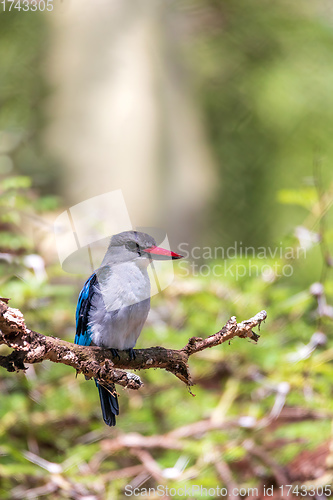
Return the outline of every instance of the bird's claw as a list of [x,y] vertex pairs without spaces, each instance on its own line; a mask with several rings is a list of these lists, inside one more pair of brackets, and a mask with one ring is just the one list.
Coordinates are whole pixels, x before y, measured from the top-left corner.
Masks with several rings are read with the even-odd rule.
[[136,354],[134,349],[133,348],[129,348],[131,349],[128,349],[129,357],[130,361],[135,360],[136,358]]
[[117,357],[120,361],[120,356],[117,349],[111,348],[111,353],[114,359],[115,358]]

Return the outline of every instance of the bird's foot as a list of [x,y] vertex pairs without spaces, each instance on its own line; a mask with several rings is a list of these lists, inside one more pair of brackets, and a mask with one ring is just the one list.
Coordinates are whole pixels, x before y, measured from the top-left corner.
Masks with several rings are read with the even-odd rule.
[[116,359],[116,357],[120,359],[120,356],[117,349],[111,348],[111,353],[114,359],[115,357]]
[[129,357],[130,361],[135,360],[136,358],[136,354],[134,349],[133,348],[129,348],[131,349],[128,349]]

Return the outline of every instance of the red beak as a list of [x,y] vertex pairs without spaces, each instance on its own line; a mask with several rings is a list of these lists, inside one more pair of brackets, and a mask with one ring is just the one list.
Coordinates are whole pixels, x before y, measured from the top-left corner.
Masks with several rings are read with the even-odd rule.
[[154,259],[155,260],[166,260],[171,259],[173,260],[183,258],[183,256],[169,250],[167,250],[157,246],[153,246],[153,247],[142,249],[142,251],[149,254],[150,258]]

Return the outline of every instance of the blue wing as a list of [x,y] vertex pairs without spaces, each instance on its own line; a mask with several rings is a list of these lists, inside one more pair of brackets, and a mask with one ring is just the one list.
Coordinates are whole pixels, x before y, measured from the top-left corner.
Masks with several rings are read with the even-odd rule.
[[89,346],[91,343],[91,333],[88,325],[88,321],[89,313],[91,307],[91,301],[93,296],[96,291],[97,279],[96,272],[90,276],[90,277],[86,282],[83,287],[80,293],[76,310],[76,335],[73,343],[85,346]]
[[[80,293],[76,310],[76,334],[74,342],[76,344],[84,346],[89,346],[91,343],[91,335],[90,328],[88,324],[89,320],[89,312],[92,306],[92,298],[94,294],[99,292],[99,285],[98,280],[103,279],[110,275],[110,269],[107,267],[103,267],[96,271],[85,283]],[[116,426],[116,415],[119,415],[119,406],[114,384],[104,385],[100,385],[97,379],[94,380],[98,389],[104,422],[109,426]]]

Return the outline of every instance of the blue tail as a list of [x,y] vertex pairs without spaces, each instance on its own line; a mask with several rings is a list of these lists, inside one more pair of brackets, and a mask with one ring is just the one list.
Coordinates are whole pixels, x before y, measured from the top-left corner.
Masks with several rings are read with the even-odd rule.
[[119,406],[114,383],[107,386],[101,386],[95,379],[96,386],[98,387],[101,405],[102,412],[104,421],[108,426],[116,426],[116,415],[119,415]]

